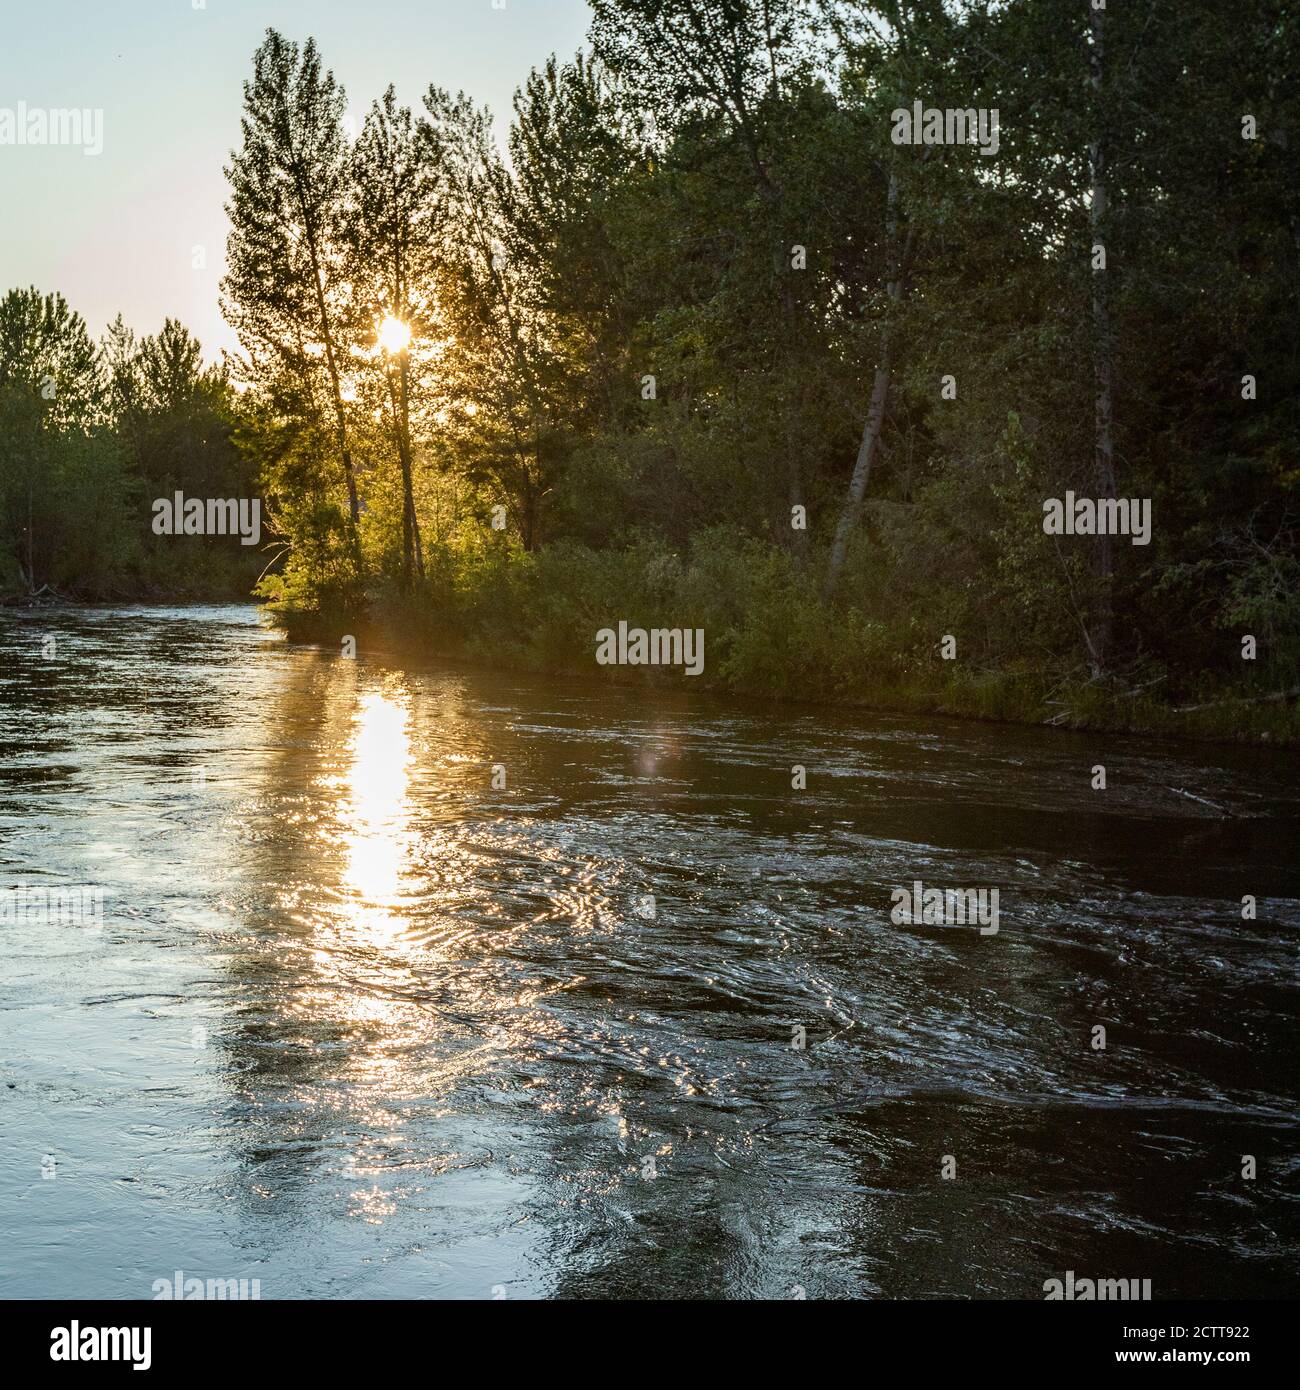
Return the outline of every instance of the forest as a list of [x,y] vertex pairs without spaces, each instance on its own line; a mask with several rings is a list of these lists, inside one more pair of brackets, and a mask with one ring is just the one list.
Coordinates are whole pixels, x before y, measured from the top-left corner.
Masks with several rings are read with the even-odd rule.
[[[437,656],[608,679],[684,679],[597,665],[596,633],[625,624],[705,633],[708,659],[690,688],[1081,726],[1294,740],[1300,687],[1300,10],[1273,0],[593,0],[587,45],[524,76],[502,148],[487,109],[434,83],[407,107],[390,86],[350,125],[347,95],[313,40],[269,31],[252,57],[227,177],[230,232],[221,307],[242,348],[214,367],[179,321],[140,338],[119,319],[99,341],[52,287],[14,287],[0,301],[0,593],[8,602],[258,598],[294,636],[336,644],[344,634]],[[260,541],[155,533],[153,504],[171,496],[261,500]]]

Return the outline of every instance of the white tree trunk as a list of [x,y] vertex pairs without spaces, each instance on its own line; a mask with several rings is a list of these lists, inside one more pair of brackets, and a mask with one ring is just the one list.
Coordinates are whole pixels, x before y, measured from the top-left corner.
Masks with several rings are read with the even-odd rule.
[[[891,381],[893,316],[902,297],[904,277],[912,239],[909,231],[906,247],[897,256],[887,290],[889,316],[882,329],[880,355],[874,378],[870,404],[846,499],[838,521],[828,561],[824,587],[825,598],[831,598],[837,589],[851,534],[859,522],[875,453],[883,424]],[[897,244],[897,218],[898,186],[896,176],[891,173],[887,193],[886,231],[888,254],[894,255]]]

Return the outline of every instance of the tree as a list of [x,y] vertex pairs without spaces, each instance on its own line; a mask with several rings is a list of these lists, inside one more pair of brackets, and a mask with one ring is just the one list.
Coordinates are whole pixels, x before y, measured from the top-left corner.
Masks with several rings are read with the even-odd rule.
[[103,405],[104,379],[99,355],[81,316],[70,309],[62,294],[41,295],[34,286],[26,290],[11,290],[0,302],[0,388],[17,385],[41,400],[44,420],[52,429],[87,428],[95,422]]
[[[793,347],[800,331],[788,256],[796,238],[786,184],[778,169],[792,162],[789,94],[807,83],[816,61],[805,6],[796,0],[593,0],[592,48],[620,79],[632,100],[644,105],[661,149],[672,147],[672,135],[688,131],[704,138],[686,142],[700,157],[717,148],[735,147],[745,161],[761,206],[757,225],[767,253],[766,285],[774,305],[779,305],[779,325],[764,335],[774,348],[773,376],[789,378],[794,374]],[[780,440],[790,509],[805,506],[803,471],[796,432],[786,427]],[[803,531],[783,531],[802,549]]]
[[109,592],[130,552],[132,531],[126,509],[132,493],[119,449],[105,428],[105,379],[100,357],[82,319],[59,294],[42,295],[32,288],[10,291],[0,302],[0,531],[22,588],[30,595],[71,584],[90,592]]
[[446,446],[459,457],[466,476],[489,484],[513,518],[525,550],[532,551],[542,540],[542,508],[570,443],[560,382],[566,371],[563,354],[550,337],[528,259],[512,255],[512,182],[491,137],[489,112],[431,86],[424,100],[428,119],[422,127],[442,179],[449,217],[442,248],[441,294],[448,335],[440,366]]
[[411,421],[412,368],[415,363],[420,376],[429,370],[440,342],[436,288],[444,211],[433,144],[421,136],[409,108],[398,107],[392,86],[371,108],[352,155],[353,190],[348,212],[349,277],[355,298],[354,340],[359,348],[370,353],[383,379],[402,478],[403,576],[406,587],[425,573],[414,490]]
[[[323,366],[326,394],[347,495],[349,542],[359,568],[360,554],[357,532],[360,509],[345,407],[341,339],[346,290],[344,278],[349,152],[343,125],[346,95],[329,71],[323,72],[314,39],[300,49],[271,29],[254,55],[254,79],[244,84],[243,144],[225,171],[233,192],[227,211],[233,226],[227,246],[228,272],[222,284],[224,312],[253,361],[269,358],[270,371],[287,371],[310,383]],[[302,403],[315,402],[310,384]]]

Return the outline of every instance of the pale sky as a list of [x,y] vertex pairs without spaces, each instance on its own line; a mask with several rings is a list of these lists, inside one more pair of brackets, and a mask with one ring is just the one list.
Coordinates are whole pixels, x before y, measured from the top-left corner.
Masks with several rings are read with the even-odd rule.
[[[391,81],[401,101],[416,108],[430,82],[490,104],[504,137],[513,90],[552,52],[569,58],[583,42],[589,15],[584,1],[472,0],[34,0],[0,0],[0,141],[7,111],[71,108],[103,110],[103,152],[93,157],[79,147],[0,144],[0,294],[19,285],[61,291],[97,338],[118,311],[138,333],[156,332],[167,315],[178,318],[200,338],[209,361],[236,343],[217,306],[226,235],[224,162],[238,142],[242,83],[251,73],[251,58],[268,25],[299,42],[314,34],[324,61],[346,88],[350,112],[359,117]],[[205,247],[206,269],[192,268],[196,246]]]

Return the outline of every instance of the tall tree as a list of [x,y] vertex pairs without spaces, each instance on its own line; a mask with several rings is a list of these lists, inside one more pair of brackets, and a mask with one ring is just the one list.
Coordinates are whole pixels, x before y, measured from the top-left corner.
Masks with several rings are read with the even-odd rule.
[[459,452],[469,476],[487,481],[514,520],[525,551],[534,550],[542,540],[543,506],[554,485],[556,471],[572,443],[571,423],[564,414],[565,393],[560,384],[569,369],[563,352],[550,336],[551,325],[540,301],[535,264],[520,254],[513,181],[492,138],[489,112],[466,99],[431,87],[424,98],[428,119],[422,126],[442,177],[450,218],[444,239],[441,290],[449,337],[441,362],[448,446]]
[[[767,248],[769,289],[780,318],[772,331],[775,376],[789,378],[793,375],[792,347],[799,333],[795,292],[789,269],[795,227],[782,166],[788,163],[793,143],[788,115],[790,91],[805,82],[815,62],[806,6],[797,0],[593,0],[592,44],[596,52],[647,109],[663,146],[674,131],[701,121],[713,124],[723,144],[734,145],[747,164],[761,207],[760,228]],[[800,443],[793,431],[783,430],[782,449],[790,508],[803,508],[805,485]],[[784,530],[802,549],[803,530]]]
[[[879,277],[884,293],[873,306],[879,325],[870,396],[847,489],[831,541],[823,584],[824,597],[833,599],[839,586],[851,537],[859,525],[871,473],[880,445],[895,374],[900,312],[913,267],[918,225],[903,209],[904,189],[916,181],[916,166],[927,160],[932,148],[901,150],[892,144],[892,122],[887,123],[889,108],[910,109],[915,92],[924,91],[944,67],[956,28],[941,0],[875,0],[871,3],[830,1],[824,8],[840,44],[848,97],[861,101],[872,117],[874,144],[885,187],[882,234],[878,241]],[[915,161],[912,170],[904,169],[904,159]]]
[[223,310],[249,353],[273,358],[277,368],[312,377],[314,363],[323,365],[337,451],[346,486],[350,542],[359,564],[357,531],[360,509],[345,406],[341,341],[346,294],[344,249],[350,155],[343,122],[347,97],[329,70],[323,71],[314,39],[300,48],[270,28],[254,55],[254,77],[244,85],[243,144],[225,171],[233,192],[227,209],[232,226],[227,249],[228,271],[223,284]]
[[372,104],[352,155],[352,195],[348,212],[349,277],[356,300],[356,332],[382,373],[402,477],[403,582],[423,577],[424,565],[414,490],[411,403],[413,361],[428,371],[438,339],[436,286],[444,211],[434,147],[422,137],[408,107],[399,107],[391,85],[381,100]]

